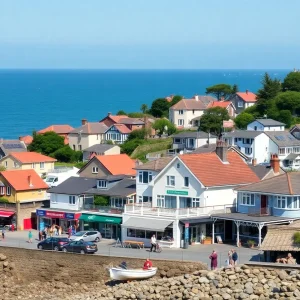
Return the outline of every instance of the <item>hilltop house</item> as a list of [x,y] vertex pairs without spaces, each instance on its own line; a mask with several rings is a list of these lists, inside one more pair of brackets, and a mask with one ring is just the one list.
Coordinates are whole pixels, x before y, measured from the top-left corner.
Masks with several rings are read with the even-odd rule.
[[199,127],[199,122],[200,118],[204,112],[209,106],[213,102],[217,100],[210,96],[200,96],[196,95],[191,99],[183,99],[174,105],[169,109],[169,119],[176,127],[180,128],[184,128]]
[[26,146],[26,147],[32,143],[33,139],[33,137],[29,135],[25,135],[27,136],[23,136],[19,137],[19,140],[25,144]]
[[25,143],[23,141],[17,140],[8,140],[0,139],[0,159],[6,156],[10,153],[13,152],[27,152],[27,148]]
[[134,168],[136,167],[136,162],[127,155],[125,154],[120,154],[118,155],[100,155],[92,157],[88,163],[80,169],[78,173],[79,173],[80,177],[87,177],[98,178],[99,176],[118,175],[124,175],[135,176]]
[[230,117],[233,118],[236,116],[236,109],[234,105],[231,101],[226,101],[222,100],[220,101],[214,101],[209,104],[208,107],[209,108],[219,107],[224,108],[227,110]]
[[120,148],[118,145],[102,144],[96,144],[92,146],[87,148],[83,151],[83,161],[89,161],[93,156],[104,155],[120,154]]
[[181,240],[200,242],[201,234],[211,238],[213,243],[217,238],[232,239],[232,223],[229,227],[224,221],[214,222],[211,216],[217,212],[227,213],[235,210],[236,196],[234,188],[259,181],[259,179],[237,153],[227,151],[228,146],[223,141],[218,141],[216,153],[196,154],[186,154],[174,157],[164,168],[163,165],[167,162],[165,157],[160,168],[155,160],[136,168],[137,201],[142,203],[135,205],[126,205],[123,216],[122,233],[122,238],[127,239],[144,241],[147,246],[151,236],[154,232],[159,240],[167,236],[168,242],[160,241],[160,243],[175,247],[180,247]]
[[250,131],[284,131],[285,128],[285,124],[275,120],[271,119],[256,119],[256,120],[252,122],[247,125],[247,130]]
[[32,169],[36,171],[40,176],[44,175],[50,171],[54,169],[54,164],[57,160],[51,157],[46,156],[39,153],[33,152],[12,152],[0,160],[0,165],[4,166],[8,170],[13,170],[18,169],[25,170]]
[[69,140],[69,145],[73,150],[78,151],[82,151],[89,147],[90,147],[96,144],[100,144],[101,142],[105,140],[105,133],[109,127],[104,124],[105,123],[93,122],[89,122],[85,119],[83,119],[82,122],[82,126],[79,127],[69,132],[68,136]]
[[60,136],[64,138],[64,142],[65,144],[69,144],[68,134],[74,129],[72,126],[68,125],[52,125],[48,127],[38,131],[37,130],[37,134],[43,134],[47,132],[54,132]]
[[244,92],[238,92],[232,96],[230,100],[233,104],[236,110],[236,114],[238,114],[240,113],[247,108],[252,106],[256,103],[257,99],[257,95],[247,90]]
[[32,211],[45,205],[50,201],[47,200],[46,191],[48,190],[48,186],[34,170],[30,169],[28,170],[12,170],[0,172],[0,196],[4,198],[8,199],[9,203],[5,204],[7,208],[11,207],[11,211],[6,211],[5,217],[10,218],[8,222],[15,223],[19,230],[26,229],[36,228],[36,216],[32,212]]

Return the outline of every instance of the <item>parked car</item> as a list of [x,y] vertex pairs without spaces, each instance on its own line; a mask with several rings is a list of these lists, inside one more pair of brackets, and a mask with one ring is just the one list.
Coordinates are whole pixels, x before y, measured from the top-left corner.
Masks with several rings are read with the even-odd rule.
[[41,250],[53,250],[57,251],[62,250],[62,248],[64,245],[69,243],[71,241],[67,238],[63,237],[51,237],[42,241],[37,244],[37,248]]
[[70,237],[70,240],[74,241],[78,241],[82,240],[88,242],[95,242],[93,241],[99,242],[102,238],[101,233],[97,231],[79,231]]
[[67,244],[66,244],[62,247],[62,251],[65,252],[81,253],[82,254],[92,253],[92,254],[98,251],[97,244],[96,244],[92,242],[86,242],[81,240],[79,241],[73,241]]

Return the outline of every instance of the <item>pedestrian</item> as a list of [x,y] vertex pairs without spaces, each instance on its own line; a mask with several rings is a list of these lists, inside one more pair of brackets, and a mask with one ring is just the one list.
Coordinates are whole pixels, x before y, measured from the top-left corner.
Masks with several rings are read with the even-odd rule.
[[231,266],[233,265],[232,254],[233,254],[232,250],[229,250],[228,255],[228,265]]
[[11,226],[11,230],[12,232],[15,231],[15,227],[13,223]]
[[157,246],[156,242],[156,238],[154,234],[152,235],[154,236],[152,236],[150,241],[151,245],[150,252],[154,251],[153,250],[153,247],[155,249],[154,252],[156,252],[156,246]]
[[211,270],[215,270],[217,268],[218,262],[217,260],[218,256],[215,250],[214,249],[212,253],[209,257],[209,258],[211,261]]
[[2,230],[2,238],[4,241],[5,237],[5,227],[3,227]]
[[54,230],[54,236],[57,236],[58,234],[57,226],[54,226],[53,232]]
[[32,241],[33,235],[31,231],[29,231],[28,236],[28,242],[31,243],[32,243]]
[[72,230],[71,225],[68,229],[68,236],[69,240],[72,234]]
[[59,226],[58,233],[59,236],[63,235],[62,234],[62,228],[63,227]]
[[237,252],[233,249],[232,250],[232,256],[233,266],[237,265],[238,256]]

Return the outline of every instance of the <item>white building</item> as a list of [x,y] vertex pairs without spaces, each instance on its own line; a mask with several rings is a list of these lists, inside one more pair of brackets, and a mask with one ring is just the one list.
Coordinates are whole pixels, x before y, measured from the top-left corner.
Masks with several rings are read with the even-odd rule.
[[[183,239],[199,242],[201,235],[210,236],[215,240],[215,235],[225,236],[225,222],[213,223],[209,216],[215,212],[230,212],[235,209],[236,197],[235,187],[259,181],[259,179],[255,174],[236,152],[228,151],[228,147],[223,141],[218,141],[216,153],[194,154],[188,154],[177,156],[172,159],[166,158],[150,162],[138,167],[136,179],[137,191],[137,200],[143,203],[136,205],[126,205],[123,216],[122,233],[122,239],[139,240],[149,246],[151,234],[156,234],[158,239],[168,236],[169,240],[160,243],[179,248]],[[184,226],[189,227],[188,231],[184,230]]]
[[285,127],[285,124],[272,119],[256,119],[256,120],[252,122],[247,125],[247,130],[256,131],[284,131]]
[[200,118],[204,112],[208,107],[210,103],[211,103],[217,100],[210,96],[200,96],[196,95],[191,99],[182,99],[176,104],[169,108],[169,119],[176,127],[183,128],[199,127],[199,122]]

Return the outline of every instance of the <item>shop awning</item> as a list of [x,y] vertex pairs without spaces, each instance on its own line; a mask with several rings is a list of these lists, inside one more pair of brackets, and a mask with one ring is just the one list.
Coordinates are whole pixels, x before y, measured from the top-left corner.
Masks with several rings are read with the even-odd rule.
[[91,214],[82,214],[79,219],[80,220],[87,222],[94,222],[107,223],[116,224],[120,224],[122,223],[122,219],[123,218],[119,217],[103,216]]
[[129,228],[133,228],[138,229],[153,231],[164,232],[166,227],[167,227],[173,223],[173,221],[169,220],[163,220],[151,219],[143,218],[131,217],[130,219],[125,222],[122,226]]
[[195,218],[185,219],[181,219],[180,222],[184,224],[188,224],[187,223],[192,225],[193,223],[193,225],[198,224],[208,223],[212,223],[214,221],[209,217],[201,217],[203,218],[199,217],[201,218]]
[[4,218],[2,217],[6,218],[10,217],[14,214],[16,213],[13,211],[0,210],[0,217]]

